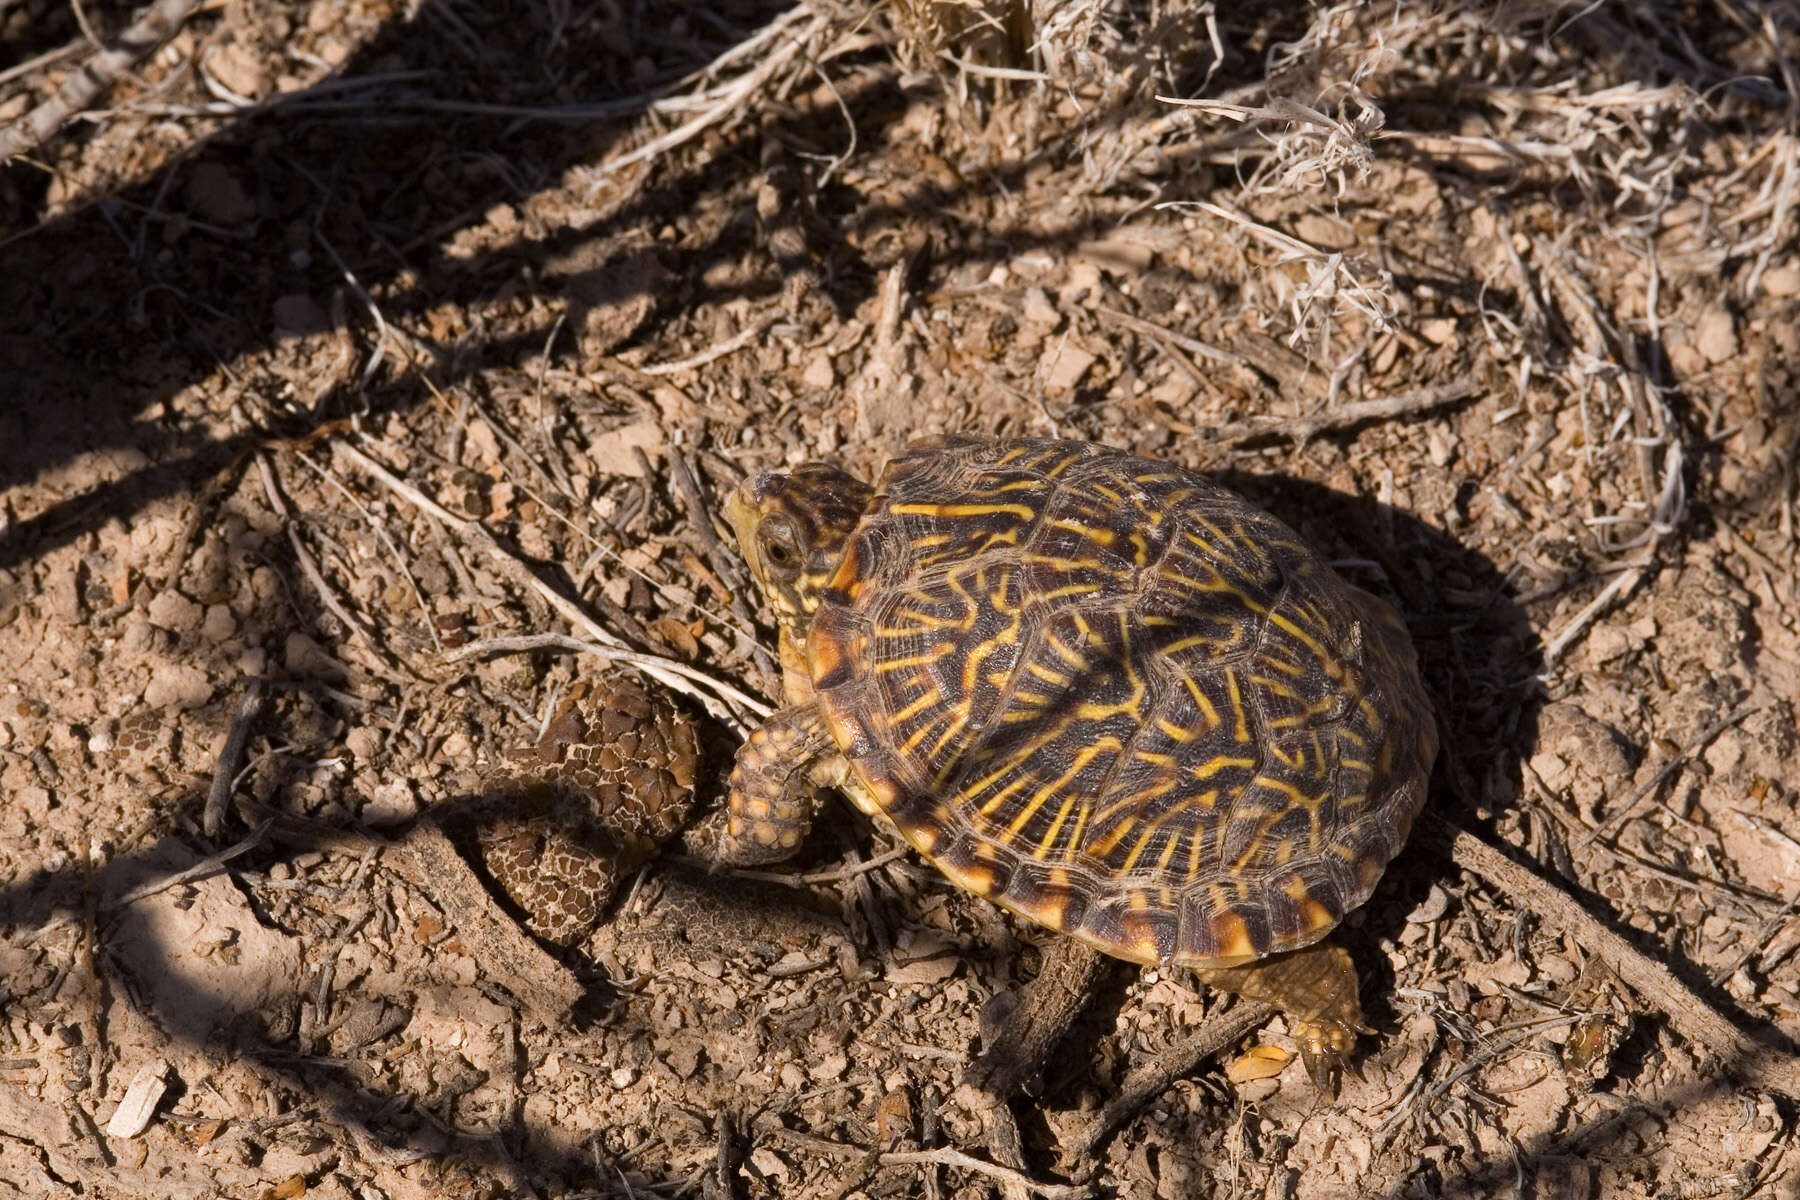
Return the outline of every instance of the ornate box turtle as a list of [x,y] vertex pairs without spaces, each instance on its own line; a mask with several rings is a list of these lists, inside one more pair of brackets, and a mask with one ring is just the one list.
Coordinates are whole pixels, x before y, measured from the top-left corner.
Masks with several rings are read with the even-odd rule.
[[1371,892],[1424,802],[1438,736],[1406,632],[1388,604],[1350,585],[1283,523],[1192,471],[1095,445],[1065,441],[953,439],[918,444],[889,465],[874,488],[826,464],[749,478],[727,502],[726,515],[779,620],[786,705],[740,749],[726,806],[695,831],[699,850],[724,863],[771,863],[793,853],[809,829],[820,786],[838,786],[866,813],[888,822],[953,882],[1033,921],[1130,962],[1194,967],[1209,984],[1273,1003],[1290,1014],[1314,1079],[1334,1080],[1362,1024],[1351,960],[1320,940]]

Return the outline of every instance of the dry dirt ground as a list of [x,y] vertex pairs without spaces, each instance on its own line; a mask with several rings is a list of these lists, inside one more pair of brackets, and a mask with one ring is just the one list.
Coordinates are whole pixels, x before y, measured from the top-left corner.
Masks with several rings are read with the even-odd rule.
[[[1796,446],[1800,443],[1800,9],[1781,1],[1216,5],[1170,0],[1038,5],[1038,49],[1020,57],[977,35],[940,56],[883,9],[768,3],[220,0],[0,183],[0,1196],[764,1196],[1795,1197],[1800,1191],[1792,1044],[1800,1035]],[[1418,838],[1346,929],[1374,1029],[1335,1103],[1279,1052],[1293,1046],[1281,1019],[1168,1089],[1088,1156],[1056,1155],[1129,1072],[1221,1006],[1184,976],[1118,967],[1017,1114],[1023,1170],[997,1174],[994,1116],[962,1081],[988,1004],[1034,974],[1043,937],[962,894],[841,805],[790,870],[707,877],[673,850],[649,865],[580,946],[555,954],[519,936],[476,878],[406,839],[483,788],[483,776],[600,657],[479,642],[557,632],[642,651],[702,733],[701,805],[713,805],[754,699],[774,694],[768,616],[716,540],[715,499],[744,472],[823,456],[868,471],[915,436],[953,430],[1091,438],[1210,471],[1282,516],[1406,615],[1446,734],[1430,807],[1559,887],[1568,913],[1458,868],[1439,839]],[[0,0],[0,124],[44,101],[129,11],[118,3]],[[1764,1050],[1713,1042],[1623,971],[1591,929],[1611,930]]]

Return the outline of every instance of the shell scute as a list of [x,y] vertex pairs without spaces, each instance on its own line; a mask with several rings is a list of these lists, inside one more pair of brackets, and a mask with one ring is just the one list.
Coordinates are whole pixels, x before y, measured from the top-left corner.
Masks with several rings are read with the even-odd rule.
[[1350,586],[1284,524],[1195,473],[1078,442],[944,440],[898,458],[883,476],[810,634],[817,695],[872,804],[959,884],[1027,917],[1133,961],[1228,966],[1314,942],[1370,892],[1420,808],[1437,741],[1405,631],[1386,604]]

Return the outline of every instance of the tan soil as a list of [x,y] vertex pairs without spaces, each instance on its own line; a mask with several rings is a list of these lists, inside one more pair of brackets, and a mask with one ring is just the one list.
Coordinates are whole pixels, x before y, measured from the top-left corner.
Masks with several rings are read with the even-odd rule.
[[[561,960],[495,929],[479,880],[402,836],[419,815],[452,811],[594,661],[556,650],[456,658],[463,641],[570,629],[497,550],[527,564],[624,642],[769,697],[768,621],[684,494],[682,462],[710,501],[745,471],[828,456],[865,471],[917,435],[954,430],[1093,438],[1212,472],[1286,519],[1407,616],[1446,730],[1434,808],[1525,857],[1732,1020],[1771,1042],[1800,1039],[1797,458],[1800,384],[1800,21],[1785,4],[1218,5],[1216,64],[1204,5],[1067,5],[1026,83],[911,68],[867,10],[800,9],[747,60],[683,81],[786,11],[746,0],[586,7],[233,0],[206,8],[94,110],[0,179],[0,1194],[122,1198],[728,1195],[712,1172],[724,1146],[739,1197],[988,1197],[1006,1185],[962,1166],[873,1158],[881,1150],[993,1151],[982,1099],[960,1083],[989,1001],[1032,977],[1041,936],[962,894],[841,805],[790,871],[710,878],[672,856],[652,864],[591,938]],[[1300,1069],[1205,1069],[1176,1085],[1073,1170],[1117,1196],[1800,1196],[1795,1097],[1752,1089],[1537,914],[1415,844],[1345,929],[1375,1031],[1335,1104]],[[1139,1063],[1218,1007],[1187,978],[1118,968],[1019,1114],[1030,1176],[1064,1183],[1054,1151]],[[530,112],[739,80],[770,62],[697,136],[602,172],[698,108],[553,121]],[[0,5],[0,71],[82,36],[68,7]],[[206,801],[251,679],[267,679],[222,827],[207,836]],[[702,728],[702,804],[714,803],[745,715],[715,693]],[[52,95],[82,51],[0,79],[0,122]],[[141,1134],[106,1131],[135,1076],[161,1060],[169,1085]],[[131,890],[198,864],[262,827],[259,839],[210,873],[133,898]],[[446,521],[377,479],[352,448],[451,510]],[[1399,412],[1333,425],[1350,404],[1412,395]],[[1176,110],[1156,94],[1225,98],[1254,112]],[[124,5],[86,4],[103,36],[131,19]],[[1278,423],[1323,414],[1322,429],[1296,441]],[[1292,1049],[1279,1019],[1256,1040]]]

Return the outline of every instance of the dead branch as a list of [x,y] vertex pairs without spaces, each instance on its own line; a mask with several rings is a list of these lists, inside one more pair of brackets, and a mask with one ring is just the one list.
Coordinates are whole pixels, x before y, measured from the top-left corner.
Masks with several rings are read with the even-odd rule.
[[1800,1098],[1800,1058],[1789,1049],[1751,1037],[1681,981],[1665,965],[1649,957],[1587,910],[1563,887],[1439,816],[1429,815],[1421,833],[1447,851],[1456,864],[1484,879],[1523,911],[1532,912],[1548,926],[1595,954],[1654,1008],[1666,1014],[1672,1027],[1699,1052],[1718,1055],[1724,1070],[1748,1086]]
[[128,70],[171,38],[200,4],[200,0],[158,0],[140,18],[106,48],[69,77],[55,95],[15,122],[10,129],[0,130],[0,163],[35,149],[63,127],[71,117],[90,106]]

